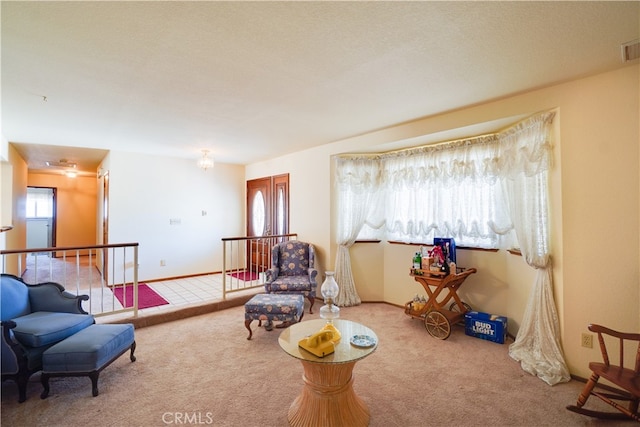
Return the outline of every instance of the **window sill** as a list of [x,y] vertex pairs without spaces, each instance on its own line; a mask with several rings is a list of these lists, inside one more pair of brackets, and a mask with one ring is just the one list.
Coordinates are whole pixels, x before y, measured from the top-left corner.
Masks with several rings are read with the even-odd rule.
[[[456,244],[456,249],[471,250],[476,251],[497,252],[500,250],[496,248],[482,248],[478,247],[460,246]],[[422,246],[434,246],[431,244],[412,242],[410,243],[398,241],[388,241],[389,244],[401,245]]]

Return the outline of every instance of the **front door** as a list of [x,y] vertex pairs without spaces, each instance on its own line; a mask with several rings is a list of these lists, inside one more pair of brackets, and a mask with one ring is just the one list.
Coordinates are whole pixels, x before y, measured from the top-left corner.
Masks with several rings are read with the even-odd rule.
[[[289,197],[288,190],[289,178],[287,174],[247,181],[247,236],[259,238],[281,234],[287,234],[289,230]],[[247,245],[248,257],[250,261],[250,270],[261,272],[270,268],[270,251],[277,239],[250,239]]]

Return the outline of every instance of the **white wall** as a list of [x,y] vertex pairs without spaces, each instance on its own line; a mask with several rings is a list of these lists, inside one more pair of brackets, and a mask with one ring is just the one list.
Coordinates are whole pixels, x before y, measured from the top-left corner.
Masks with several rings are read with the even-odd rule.
[[[8,142],[2,135],[0,130],[0,227],[5,226],[11,226],[13,222],[12,213],[12,175],[13,173],[12,166],[8,161]],[[0,249],[6,249],[6,234],[0,231]]]
[[[222,238],[244,235],[244,209],[245,201],[244,166],[216,164],[213,170],[204,171],[196,166],[195,160],[180,159],[112,151],[101,167],[109,170],[109,243],[139,242],[139,281],[215,272],[222,271]],[[170,220],[178,220],[179,224],[170,225]],[[166,261],[166,266],[160,266],[160,260]]]
[[[6,184],[12,188],[4,190],[0,198],[4,205],[7,201],[4,197],[10,197],[9,206],[10,211],[9,215],[13,228],[9,231],[0,234],[4,235],[0,239],[0,247],[4,249],[23,249],[26,245],[26,200],[28,171],[27,164],[18,153],[14,147],[7,144],[7,159],[11,167],[7,169],[10,177],[5,181],[3,176],[3,183],[0,187],[4,188]],[[18,257],[9,256],[5,260],[4,272],[18,275],[22,273],[19,269],[19,264]],[[20,264],[24,269],[26,257],[22,254]]]
[[[247,166],[247,178],[272,175],[289,171],[291,175],[291,230],[312,241],[325,253],[325,266],[332,267],[335,256],[335,201],[332,196],[331,155],[349,152],[379,151],[430,135],[434,136],[482,123],[494,122],[506,117],[521,117],[552,109],[559,113],[554,121],[557,131],[554,149],[554,169],[551,175],[553,279],[556,304],[560,318],[561,342],[569,368],[575,375],[588,376],[587,363],[600,357],[597,348],[589,349],[580,346],[580,336],[589,323],[601,323],[617,329],[636,332],[640,330],[640,155],[639,151],[640,131],[640,64],[613,71],[385,129],[280,158]],[[535,273],[521,257],[504,251],[490,252],[460,250],[460,266],[478,268],[478,273],[467,280],[459,293],[478,309],[508,316],[510,333],[516,333],[520,325]],[[357,288],[362,298],[371,301],[381,300],[401,305],[421,289],[408,274],[412,254],[416,249],[415,245],[355,244],[351,251]],[[308,201],[310,191],[314,193],[314,203],[301,203],[300,199]]]

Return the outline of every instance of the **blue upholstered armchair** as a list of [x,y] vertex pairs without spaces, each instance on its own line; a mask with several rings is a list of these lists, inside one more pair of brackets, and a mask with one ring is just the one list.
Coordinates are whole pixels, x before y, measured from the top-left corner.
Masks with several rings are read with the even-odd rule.
[[315,267],[315,250],[312,244],[295,240],[291,240],[277,244],[273,247],[271,255],[272,259],[272,267],[265,272],[265,289],[267,293],[303,294],[309,300],[310,304],[309,312],[313,313],[312,309],[315,300],[317,284],[316,281],[317,271]]
[[86,295],[77,296],[65,291],[61,285],[51,282],[34,285],[26,284],[18,277],[2,273],[0,281],[0,323],[2,328],[1,343],[1,369],[2,381],[12,378],[18,385],[20,403],[26,400],[26,388],[29,377],[34,373],[42,369],[42,354],[50,347],[94,323],[94,317],[85,312],[81,306],[82,301],[90,298]]

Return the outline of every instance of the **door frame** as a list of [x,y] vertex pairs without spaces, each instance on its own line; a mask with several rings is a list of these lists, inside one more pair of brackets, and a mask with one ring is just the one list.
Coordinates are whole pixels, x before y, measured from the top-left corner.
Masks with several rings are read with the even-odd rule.
[[[289,173],[249,180],[246,183],[246,236],[268,237],[274,235],[289,233]],[[247,250],[248,268],[253,269],[260,271],[270,268],[271,258],[271,247],[278,242],[274,239],[268,239],[255,244],[249,243]],[[253,229],[254,219],[253,215],[254,211],[253,205],[257,192],[262,192],[264,201],[264,226],[261,234],[256,234]],[[281,194],[283,200],[277,200]],[[278,224],[280,218],[282,223]]]
[[[57,187],[44,186],[40,186],[28,185],[27,188],[27,192],[29,188],[46,189],[51,190],[52,204],[52,209],[51,224],[50,228],[48,232],[51,242],[50,247],[56,247],[57,241],[56,237],[57,233]],[[55,251],[51,255],[52,257],[56,257]]]
[[[109,243],[109,171],[106,171],[101,175],[102,181],[101,221],[102,223],[102,240],[101,244],[105,245]],[[101,259],[99,264],[102,274],[104,282],[107,284],[109,283],[109,254],[107,248],[103,248],[101,252]]]

